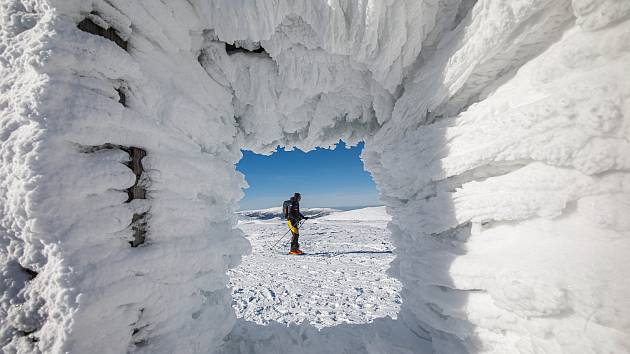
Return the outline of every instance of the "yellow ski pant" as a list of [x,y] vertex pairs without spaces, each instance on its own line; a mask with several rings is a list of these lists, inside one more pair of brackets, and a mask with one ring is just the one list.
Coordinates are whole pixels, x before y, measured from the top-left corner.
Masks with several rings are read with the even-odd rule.
[[293,224],[290,219],[289,221],[288,219],[288,226],[290,230],[293,234],[299,234],[299,229],[295,226]]

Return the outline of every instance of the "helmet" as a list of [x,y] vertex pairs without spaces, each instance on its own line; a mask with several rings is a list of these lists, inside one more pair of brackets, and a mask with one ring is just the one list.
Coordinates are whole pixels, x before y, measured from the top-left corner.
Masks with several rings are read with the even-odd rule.
[[293,197],[296,199],[301,199],[301,194],[296,192]]

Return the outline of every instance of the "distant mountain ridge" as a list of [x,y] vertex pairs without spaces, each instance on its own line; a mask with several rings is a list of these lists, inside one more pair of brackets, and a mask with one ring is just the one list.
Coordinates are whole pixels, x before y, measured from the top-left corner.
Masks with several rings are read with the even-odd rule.
[[391,221],[392,217],[388,214],[385,206],[379,206],[375,207],[367,207],[345,211],[338,212],[327,215],[322,217],[323,220],[350,221]]
[[[238,211],[237,213],[240,219],[249,219],[268,220],[276,218],[281,218],[282,212],[282,207],[274,207],[272,208],[253,210]],[[342,211],[338,209],[328,208],[306,208],[301,210],[302,214],[308,217],[317,218],[329,215],[335,213]]]

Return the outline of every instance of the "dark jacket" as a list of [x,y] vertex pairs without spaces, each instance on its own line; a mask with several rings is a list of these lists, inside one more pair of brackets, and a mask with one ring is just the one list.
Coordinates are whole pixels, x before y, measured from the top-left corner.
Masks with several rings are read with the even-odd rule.
[[290,220],[292,220],[292,222],[298,222],[303,219],[305,218],[303,214],[300,213],[299,204],[299,202],[293,197],[291,197],[290,200],[291,203],[289,207],[288,218]]

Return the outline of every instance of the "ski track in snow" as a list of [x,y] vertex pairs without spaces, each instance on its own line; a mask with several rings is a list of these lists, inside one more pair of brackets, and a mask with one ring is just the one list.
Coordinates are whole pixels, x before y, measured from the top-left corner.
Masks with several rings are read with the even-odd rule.
[[388,316],[395,318],[402,302],[399,293],[401,289],[401,283],[385,273],[395,256],[385,222],[310,220],[306,221],[301,230],[300,247],[307,254],[300,256],[288,255],[290,234],[286,235],[272,251],[271,246],[287,231],[286,222],[276,219],[268,221],[253,221],[243,222],[238,225],[246,234],[252,245],[252,254],[244,257],[240,266],[230,271],[233,305],[238,317],[261,324],[268,324],[272,321],[288,324],[307,322],[318,328],[333,326],[343,323],[369,323],[376,318]]

